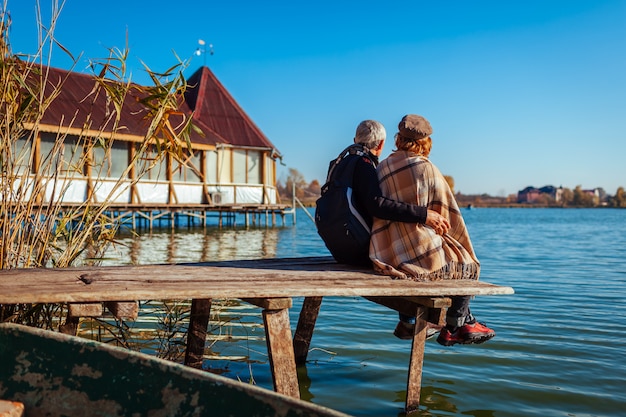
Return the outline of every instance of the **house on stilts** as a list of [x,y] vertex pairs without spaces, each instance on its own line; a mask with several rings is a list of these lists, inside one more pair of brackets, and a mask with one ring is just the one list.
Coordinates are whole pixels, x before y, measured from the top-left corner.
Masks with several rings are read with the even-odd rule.
[[[276,186],[276,166],[282,155],[248,116],[208,67],[202,66],[188,79],[185,91],[179,95],[176,115],[181,121],[190,119],[194,128],[189,130],[189,141],[183,144],[184,153],[177,156],[170,154],[153,160],[151,168],[139,178],[135,178],[136,169],[128,169],[139,144],[146,142],[146,106],[130,94],[124,101],[118,123],[114,127],[111,121],[111,103],[105,94],[95,92],[95,76],[44,66],[47,85],[44,95],[53,90],[55,95],[36,126],[25,126],[29,134],[17,141],[31,154],[27,174],[33,182],[42,181],[39,168],[63,136],[60,169],[55,171],[55,178],[42,178],[47,184],[39,194],[30,196],[37,204],[46,205],[54,201],[68,207],[83,204],[88,199],[95,203],[106,200],[109,212],[114,219],[133,228],[151,228],[158,225],[206,225],[211,222],[234,225],[237,220],[246,224],[276,225],[278,216],[285,223],[285,214],[292,211],[292,206],[281,203]],[[85,136],[96,142],[105,137],[113,143],[106,147],[84,147]],[[116,186],[121,176],[127,183],[125,187]],[[90,154],[77,159],[76,153]],[[99,167],[97,174],[93,172],[95,166]]]

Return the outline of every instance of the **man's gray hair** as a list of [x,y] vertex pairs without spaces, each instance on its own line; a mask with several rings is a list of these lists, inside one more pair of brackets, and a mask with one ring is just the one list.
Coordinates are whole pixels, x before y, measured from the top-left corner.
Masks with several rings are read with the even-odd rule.
[[360,144],[371,150],[376,148],[382,141],[386,139],[386,131],[384,127],[381,123],[374,120],[364,120],[357,127],[354,141],[356,144]]

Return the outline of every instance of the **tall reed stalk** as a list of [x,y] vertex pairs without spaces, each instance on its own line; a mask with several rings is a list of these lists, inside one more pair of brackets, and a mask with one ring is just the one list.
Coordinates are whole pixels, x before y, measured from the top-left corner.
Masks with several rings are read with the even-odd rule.
[[[51,21],[46,30],[37,12],[40,31],[38,51],[32,55],[17,55],[12,52],[9,38],[10,16],[6,0],[0,12],[0,156],[1,167],[0,188],[0,268],[68,267],[80,262],[94,264],[114,240],[118,225],[108,214],[114,199],[157,166],[160,159],[169,154],[180,160],[186,160],[184,155],[190,147],[189,134],[191,127],[190,119],[178,111],[178,102],[187,85],[182,73],[187,63],[181,62],[161,74],[145,69],[155,85],[147,87],[132,83],[126,67],[128,50],[109,49],[106,58],[90,60],[90,66],[93,76],[93,89],[82,101],[95,103],[96,97],[106,96],[106,120],[102,121],[88,116],[79,134],[72,132],[72,140],[68,141],[68,127],[76,121],[76,114],[66,114],[56,130],[54,144],[45,155],[38,148],[36,139],[41,132],[43,118],[63,88],[67,79],[52,79],[49,70],[49,57],[60,50],[71,58],[75,66],[78,60],[54,38],[53,33],[61,8],[54,1]],[[98,201],[88,195],[84,202],[73,205],[63,204],[63,197],[75,178],[83,178],[87,169],[94,183],[98,184],[107,173],[104,161],[94,161],[94,152],[110,156],[116,133],[122,128],[120,121],[130,100],[138,100],[145,109],[147,130],[141,142],[137,143],[125,170],[109,189],[107,197]],[[63,313],[63,306],[23,305],[0,305],[0,321],[13,321],[46,328],[52,327],[57,316]]]

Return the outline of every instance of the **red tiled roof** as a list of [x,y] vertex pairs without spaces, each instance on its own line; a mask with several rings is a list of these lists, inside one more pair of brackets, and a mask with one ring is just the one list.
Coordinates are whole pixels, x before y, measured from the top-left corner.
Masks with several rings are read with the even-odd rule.
[[[274,149],[274,146],[237,103],[215,76],[207,67],[202,67],[189,78],[187,90],[181,100],[179,110],[188,116],[192,116],[194,125],[200,129],[203,133],[191,132],[191,143],[214,145],[225,144],[240,147],[256,147]],[[62,85],[58,95],[44,114],[41,124],[56,127],[60,126],[78,128],[82,128],[86,123],[90,123],[90,129],[110,132],[113,128],[113,121],[109,120],[112,107],[103,91],[95,92],[96,83],[93,76],[50,67],[43,67],[41,71],[49,71],[46,87],[46,96],[50,95],[56,85]],[[146,118],[147,110],[140,101],[139,90],[131,88],[131,92],[125,99],[118,133],[143,137],[148,129]]]
[[275,147],[252,121],[211,71],[208,67],[201,67],[187,80],[188,88],[185,94],[185,102],[194,112],[194,120],[197,124],[205,127],[218,134],[229,144],[236,146],[249,146],[269,148]]
[[[95,91],[96,82],[92,76],[50,67],[42,67],[40,71],[47,71],[47,75],[42,75],[40,79],[45,79],[45,96],[49,98],[53,91],[57,91],[58,95],[44,113],[41,123],[46,125],[79,128],[86,127],[93,130],[102,130],[106,132],[112,131],[114,122],[111,118],[112,110],[112,104],[108,103],[104,91]],[[123,107],[124,111],[120,120],[119,133],[133,135],[144,136],[148,126],[144,118],[148,110],[138,101],[138,96],[130,95],[125,98]],[[62,88],[57,88],[61,84]]]

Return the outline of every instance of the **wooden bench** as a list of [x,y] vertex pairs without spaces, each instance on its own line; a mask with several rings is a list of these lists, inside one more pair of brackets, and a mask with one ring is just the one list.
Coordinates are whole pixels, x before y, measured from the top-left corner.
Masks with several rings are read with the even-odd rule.
[[[262,308],[270,366],[275,391],[299,399],[296,365],[305,363],[323,296],[360,296],[392,309],[418,318],[413,339],[408,374],[406,413],[418,410],[427,322],[441,322],[450,296],[512,294],[514,289],[484,282],[464,280],[421,282],[394,279],[374,273],[367,269],[356,269],[338,264],[328,257],[310,257],[166,265],[71,268],[65,269],[17,269],[0,271],[0,304],[37,303],[106,303],[113,310],[121,306],[122,311],[132,316],[132,305],[138,300],[192,300],[191,314],[185,363],[196,368],[201,366],[212,299],[241,299]],[[294,297],[305,297],[293,338],[288,313]]]

